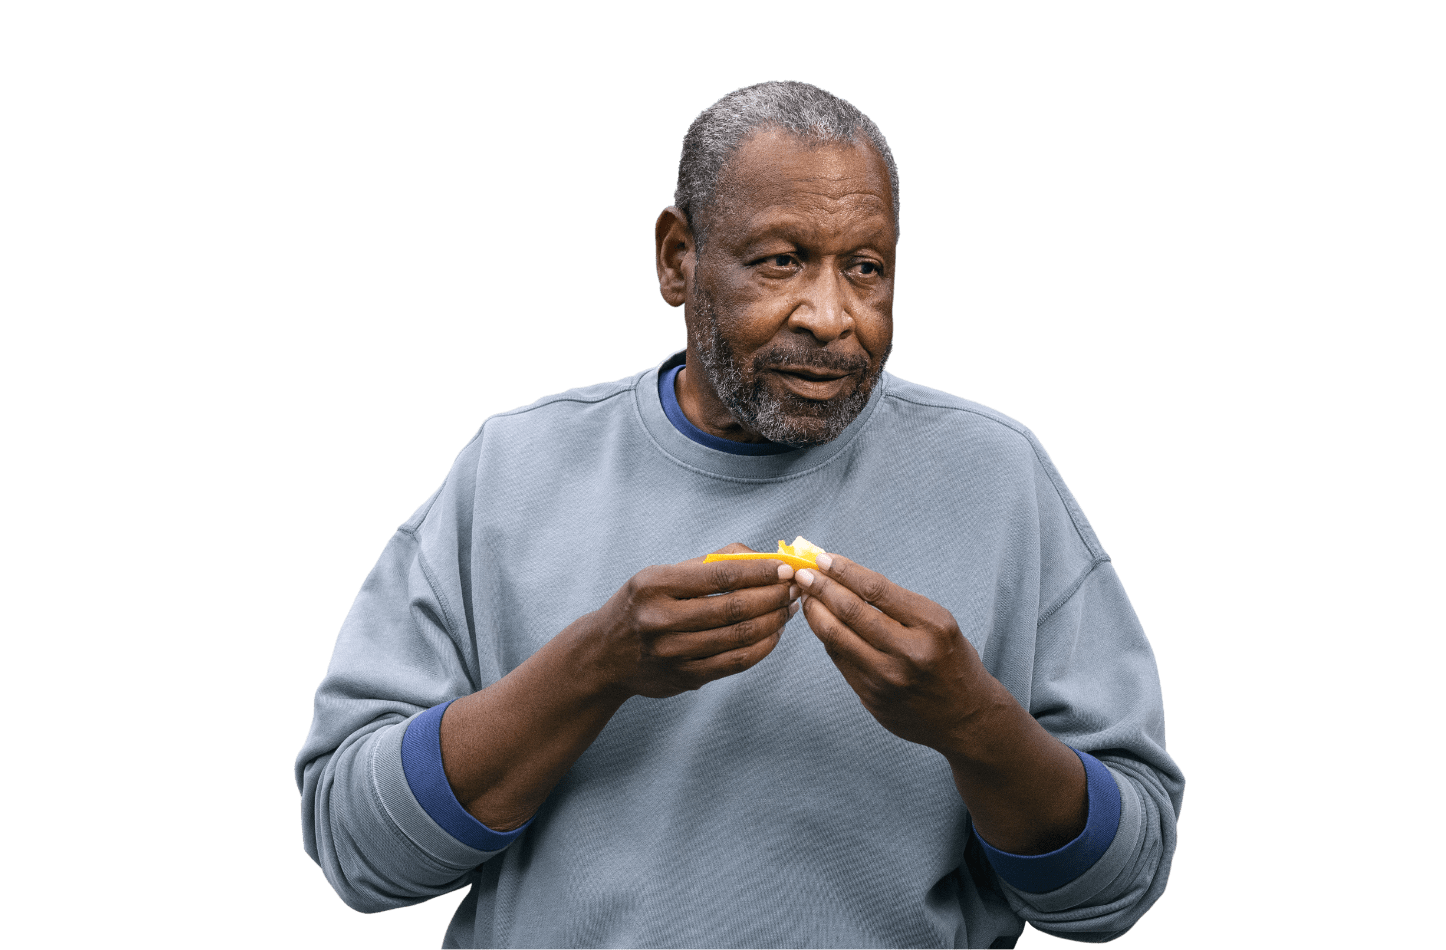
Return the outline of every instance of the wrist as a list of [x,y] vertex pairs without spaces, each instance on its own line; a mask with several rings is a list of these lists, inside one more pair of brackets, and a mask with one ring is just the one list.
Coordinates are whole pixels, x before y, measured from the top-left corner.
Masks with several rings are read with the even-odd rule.
[[1000,757],[1009,756],[1021,713],[1032,720],[1003,685],[979,665],[979,674],[967,685],[960,688],[959,695],[966,699],[935,747],[957,772],[960,768],[976,768]]
[[609,706],[614,710],[636,693],[629,686],[626,673],[632,666],[619,660],[613,647],[613,638],[609,636],[612,625],[607,621],[610,604],[580,618],[560,633],[548,646],[557,645],[560,672],[565,671],[577,692],[577,701],[588,706]]

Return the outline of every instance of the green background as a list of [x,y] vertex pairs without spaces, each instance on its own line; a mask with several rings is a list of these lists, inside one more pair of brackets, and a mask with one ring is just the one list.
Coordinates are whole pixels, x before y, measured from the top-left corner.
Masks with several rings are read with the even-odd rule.
[[[1114,557],[1161,661],[1172,751],[1190,779],[1171,887],[1123,946],[1360,946],[1410,940],[1423,928],[1440,790],[1426,675],[1443,657],[1427,599],[1440,520],[1439,324],[1442,319],[1442,20],[1433,4],[862,4],[492,9],[475,4],[53,4],[7,4],[0,16],[0,241],[6,501],[4,683],[13,718],[7,773],[6,932],[16,946],[435,947],[458,895],[370,918],[345,910],[302,850],[292,766],[338,624],[389,534],[429,494],[482,419],[551,392],[636,373],[684,343],[682,315],[659,302],[651,262],[651,222],[670,196],[680,140],[695,113],[731,88],[770,78],[805,78],[847,97],[878,120],[897,152],[905,197],[893,372],[998,407],[1038,431]],[[1055,943],[1031,929],[1021,947]]]

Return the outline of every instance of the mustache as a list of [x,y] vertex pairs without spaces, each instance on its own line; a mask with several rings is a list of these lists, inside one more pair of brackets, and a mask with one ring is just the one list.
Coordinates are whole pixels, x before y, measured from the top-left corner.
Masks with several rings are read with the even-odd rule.
[[869,361],[864,356],[833,353],[821,348],[801,348],[782,346],[776,346],[755,355],[752,361],[755,373],[774,366],[790,366],[831,371],[850,374],[860,374],[869,370]]

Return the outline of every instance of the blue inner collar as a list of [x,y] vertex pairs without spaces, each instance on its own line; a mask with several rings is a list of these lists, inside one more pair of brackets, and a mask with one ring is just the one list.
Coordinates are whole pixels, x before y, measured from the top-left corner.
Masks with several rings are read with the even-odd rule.
[[706,447],[736,455],[755,456],[775,455],[795,451],[795,447],[773,442],[755,443],[744,443],[720,438],[700,430],[687,419],[678,403],[675,389],[677,376],[684,366],[680,364],[659,374],[659,394],[664,412],[669,420],[678,431],[693,441]]

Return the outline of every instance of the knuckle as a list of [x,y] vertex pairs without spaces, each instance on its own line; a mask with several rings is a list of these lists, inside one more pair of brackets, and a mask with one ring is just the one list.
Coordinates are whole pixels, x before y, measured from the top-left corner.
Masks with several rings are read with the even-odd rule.
[[728,595],[723,598],[724,624],[736,624],[748,619],[748,612],[742,597],[736,593]]
[[740,574],[740,569],[735,562],[724,561],[715,563],[719,565],[714,572],[713,579],[716,590],[720,592],[734,590],[738,585]]
[[876,688],[880,695],[892,694],[907,690],[914,678],[911,671],[906,664],[889,664],[880,673]]
[[833,611],[838,618],[846,624],[852,627],[865,616],[863,603],[851,598],[842,602],[837,609]]
[[653,604],[645,603],[635,607],[632,613],[634,632],[641,634],[647,634],[659,632],[665,630],[667,626],[666,613]]
[[886,588],[881,578],[874,576],[865,578],[858,585],[859,594],[865,602],[873,604],[883,599],[886,593]]
[[675,642],[673,638],[657,638],[649,642],[645,647],[650,656],[663,661],[673,661],[682,653],[682,646]]
[[733,625],[731,639],[735,649],[753,643],[757,638],[757,625],[755,619],[746,619]]
[[919,645],[911,644],[900,649],[905,662],[903,665],[906,670],[913,670],[925,668],[933,662],[933,651]]
[[631,594],[641,594],[656,583],[658,570],[656,566],[647,566],[629,578],[626,586]]

